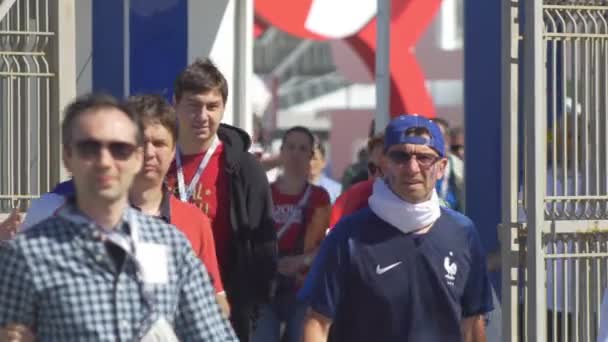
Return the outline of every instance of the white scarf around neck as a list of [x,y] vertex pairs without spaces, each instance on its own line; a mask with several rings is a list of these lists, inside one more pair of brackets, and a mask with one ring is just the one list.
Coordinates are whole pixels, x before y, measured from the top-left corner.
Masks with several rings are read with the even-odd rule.
[[373,192],[368,201],[371,210],[380,218],[406,234],[422,229],[434,223],[441,216],[439,197],[434,189],[431,198],[427,201],[421,203],[413,204],[403,200],[394,193],[388,186],[383,179],[377,179],[374,183],[373,188]]

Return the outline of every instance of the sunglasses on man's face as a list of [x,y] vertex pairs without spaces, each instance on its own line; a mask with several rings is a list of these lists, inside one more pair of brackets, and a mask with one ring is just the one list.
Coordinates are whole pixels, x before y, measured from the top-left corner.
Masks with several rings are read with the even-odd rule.
[[86,139],[75,142],[73,145],[77,155],[83,159],[89,159],[98,158],[100,155],[103,148],[107,149],[114,160],[125,161],[131,157],[137,148],[135,144],[119,141],[114,141],[104,142],[92,139]]
[[427,168],[431,166],[436,162],[441,159],[439,156],[431,154],[425,153],[409,153],[401,151],[390,151],[388,154],[389,159],[393,162],[397,164],[404,164],[408,162],[413,158],[417,161],[418,165],[423,168]]

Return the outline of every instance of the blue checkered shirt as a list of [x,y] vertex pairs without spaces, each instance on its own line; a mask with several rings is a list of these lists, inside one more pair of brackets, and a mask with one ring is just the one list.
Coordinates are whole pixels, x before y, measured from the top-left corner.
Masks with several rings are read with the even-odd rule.
[[[209,275],[192,250],[188,241],[178,230],[158,219],[146,216],[130,208],[126,214],[131,212],[139,227],[139,238],[142,242],[166,245],[168,264],[168,282],[163,284],[147,284],[147,292],[139,279],[135,260],[129,253],[120,268],[114,262],[104,244],[100,230],[90,223],[77,223],[60,216],[51,217],[0,246],[0,327],[13,323],[20,323],[32,327],[39,341],[138,341],[159,317],[163,317],[168,321],[181,341],[237,341],[229,322],[224,319],[215,298],[215,293]],[[124,219],[120,230],[129,233],[128,221]]]

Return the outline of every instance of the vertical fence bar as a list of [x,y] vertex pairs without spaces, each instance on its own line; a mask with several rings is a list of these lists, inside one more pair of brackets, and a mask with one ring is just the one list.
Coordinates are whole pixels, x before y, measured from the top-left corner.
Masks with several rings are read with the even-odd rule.
[[[589,139],[587,127],[590,106],[589,105],[590,100],[589,93],[589,80],[590,76],[589,61],[589,38],[585,36],[582,40],[582,85],[581,89],[582,93],[582,111],[580,121],[581,121],[579,129],[582,130],[581,139],[582,158],[580,167],[581,167],[582,183],[582,195],[589,195],[589,170],[588,165],[589,161],[588,150],[588,143]],[[588,22],[586,12],[582,11],[578,12],[582,22],[583,31],[584,35],[589,33]],[[586,199],[583,202],[583,208],[584,217],[586,218],[588,209]],[[574,115],[579,122],[579,114],[575,110]]]
[[518,341],[519,323],[519,304],[518,287],[520,266],[517,251],[520,247],[515,240],[518,234],[512,223],[517,221],[518,180],[519,175],[518,168],[518,107],[519,29],[516,18],[518,17],[518,0],[502,1],[501,15],[502,27],[501,54],[502,58],[501,69],[502,90],[501,119],[502,134],[501,138],[502,174],[501,184],[502,198],[502,215],[500,228],[502,265],[501,269],[502,279],[501,293],[502,299],[502,327],[501,332],[503,341],[514,342]]
[[[599,318],[600,316],[602,279],[601,274],[601,257],[594,257],[595,261],[595,279],[593,283],[595,284],[595,291],[594,296],[595,300],[594,307],[596,315],[595,323],[595,327],[592,331],[596,333],[592,336],[593,340],[597,340],[597,334],[599,327]],[[599,235],[595,241],[595,249],[594,249],[597,253],[601,253],[601,243]]]
[[[570,283],[568,275],[568,268],[571,264],[569,259],[565,258],[563,262],[563,291],[564,301],[563,299],[564,307],[564,315],[562,327],[562,337],[563,341],[568,341],[569,332],[569,311],[570,313],[569,301]],[[569,251],[570,239],[566,238],[564,241],[565,246],[564,247],[566,251]]]
[[[594,107],[592,121],[593,145],[592,143],[593,161],[593,179],[594,185],[593,190],[593,194],[597,196],[601,195],[600,188],[600,156],[599,152],[600,136],[600,106],[601,100],[599,94],[601,69],[600,64],[600,50],[601,39],[595,38],[593,41],[593,56],[594,69],[593,78],[593,89]],[[593,208],[593,218],[600,218],[600,200],[595,200]],[[596,35],[600,33],[600,31],[597,22],[594,22]]]
[[[552,337],[551,341],[557,341],[558,331],[558,305],[557,301],[558,291],[558,280],[557,276],[559,264],[560,259],[554,258],[550,260],[552,267],[552,299],[551,297],[553,307],[551,320],[552,320]],[[550,253],[556,257],[558,257],[558,243],[553,235],[549,244],[550,244],[552,248]]]
[[[591,274],[590,263],[590,257],[584,257],[584,270],[583,274],[585,286],[583,301],[584,305],[583,316],[583,341],[590,341],[590,333],[591,310],[590,305],[591,301],[590,299],[591,287],[592,287],[590,275]],[[584,241],[584,253],[590,253],[590,242],[588,236]]]
[[533,341],[546,341],[546,308],[545,269],[542,245],[542,237],[544,222],[544,198],[546,191],[546,113],[545,108],[546,104],[545,80],[546,74],[544,68],[545,46],[543,40],[543,10],[542,1],[524,1],[525,14],[524,35],[524,119],[526,135],[531,138],[531,143],[527,145],[526,157],[529,171],[527,175],[529,190],[526,201],[528,224],[527,259],[530,300],[528,323],[528,337]]
[[[575,263],[574,268],[575,283],[574,298],[574,333],[575,341],[578,342],[580,341],[579,336],[579,325],[580,317],[579,319],[580,307],[580,272],[579,257],[574,258]],[[579,245],[580,244],[578,240],[576,240],[574,250],[576,255],[580,252]]]

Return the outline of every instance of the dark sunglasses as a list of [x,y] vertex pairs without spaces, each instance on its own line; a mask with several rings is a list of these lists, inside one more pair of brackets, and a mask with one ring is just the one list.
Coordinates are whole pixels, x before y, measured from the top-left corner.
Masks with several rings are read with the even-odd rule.
[[134,144],[126,142],[115,141],[105,142],[92,139],[85,139],[75,142],[73,145],[77,155],[81,158],[86,159],[91,159],[99,157],[103,148],[107,148],[113,159],[123,161],[129,159],[138,147]]
[[404,164],[410,161],[414,157],[420,167],[427,168],[431,166],[436,162],[441,159],[440,157],[432,154],[422,153],[408,153],[401,151],[390,151],[388,154],[389,159],[393,162],[397,164]]

